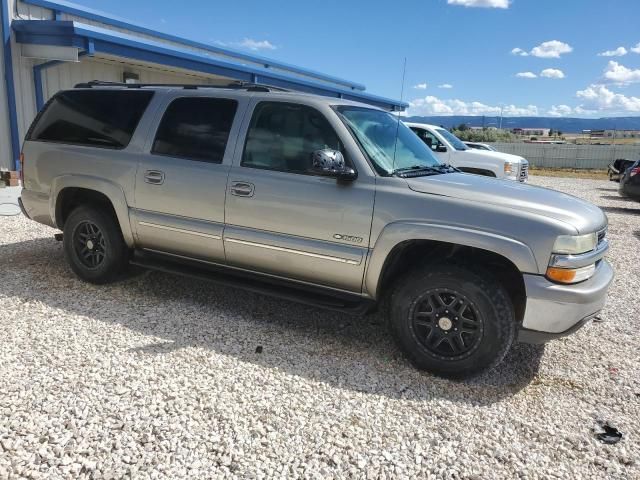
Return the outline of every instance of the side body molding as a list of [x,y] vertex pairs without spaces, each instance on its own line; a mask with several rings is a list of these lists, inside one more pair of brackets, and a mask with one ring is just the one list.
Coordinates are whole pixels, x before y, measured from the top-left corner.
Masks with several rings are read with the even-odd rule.
[[500,255],[508,259],[523,273],[538,273],[538,266],[532,250],[525,244],[517,240],[492,233],[462,227],[416,222],[393,222],[384,228],[376,241],[371,253],[364,279],[364,292],[373,298],[377,298],[377,290],[386,259],[395,247],[403,242],[411,240],[433,240],[486,250]]
[[103,194],[111,201],[117,216],[125,242],[129,247],[133,247],[135,242],[131,227],[129,216],[129,208],[124,191],[121,186],[116,183],[97,177],[86,175],[64,175],[53,178],[51,185],[51,193],[49,199],[50,214],[54,225],[57,225],[56,212],[56,203],[59,195],[62,190],[69,187],[76,188],[82,188],[95,191]]

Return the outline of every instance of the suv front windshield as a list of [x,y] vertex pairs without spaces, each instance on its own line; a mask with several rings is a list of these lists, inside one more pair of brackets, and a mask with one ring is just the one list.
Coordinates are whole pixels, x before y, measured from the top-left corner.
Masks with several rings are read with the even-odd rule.
[[443,128],[436,128],[435,130],[442,136],[452,145],[455,150],[462,151],[469,149],[460,139],[453,134],[447,130]]
[[390,175],[400,170],[426,168],[439,168],[441,164],[420,138],[394,116],[384,111],[354,106],[340,106],[336,108],[344,121],[351,130],[379,172]]

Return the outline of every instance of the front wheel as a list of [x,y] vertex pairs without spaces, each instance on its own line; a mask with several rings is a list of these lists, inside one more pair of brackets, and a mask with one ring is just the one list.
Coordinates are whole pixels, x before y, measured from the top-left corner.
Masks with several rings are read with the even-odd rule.
[[107,283],[115,279],[126,268],[128,257],[128,251],[118,224],[115,218],[111,215],[94,207],[82,206],[73,210],[66,221],[64,227],[64,252],[70,267],[78,277],[90,283],[101,284]]
[[390,326],[396,340],[402,350],[417,368],[448,378],[468,378],[494,367],[503,359],[514,340],[516,329],[514,309],[511,300],[504,288],[488,274],[477,273],[458,266],[442,265],[415,271],[403,279],[392,295],[390,303]]

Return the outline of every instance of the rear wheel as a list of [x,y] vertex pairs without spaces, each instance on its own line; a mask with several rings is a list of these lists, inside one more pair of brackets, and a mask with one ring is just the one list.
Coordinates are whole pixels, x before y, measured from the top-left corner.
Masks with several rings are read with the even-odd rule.
[[78,277],[90,283],[103,284],[112,281],[126,269],[128,257],[128,251],[118,224],[116,220],[112,215],[94,207],[82,206],[72,211],[64,224],[64,249],[66,258],[71,268]]
[[391,296],[390,321],[391,329],[400,347],[416,367],[448,378],[466,378],[476,375],[497,365],[504,357],[513,342],[516,331],[516,325],[513,305],[505,289],[487,273],[475,272],[457,266],[441,265],[413,272],[403,279]]

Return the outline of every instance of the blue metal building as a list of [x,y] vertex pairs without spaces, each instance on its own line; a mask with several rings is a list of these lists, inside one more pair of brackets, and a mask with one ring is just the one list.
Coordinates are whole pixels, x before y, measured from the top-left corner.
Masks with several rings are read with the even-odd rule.
[[0,53],[0,64],[5,77],[0,86],[0,168],[17,169],[21,142],[31,121],[47,99],[61,89],[69,88],[77,83],[95,80],[155,83],[227,84],[232,81],[256,82],[333,97],[351,99],[391,110],[403,110],[407,104],[367,93],[363,85],[307,69],[249,54],[181,38],[144,27],[114,16],[61,0],[0,0],[1,28],[3,47]]

